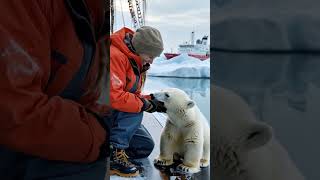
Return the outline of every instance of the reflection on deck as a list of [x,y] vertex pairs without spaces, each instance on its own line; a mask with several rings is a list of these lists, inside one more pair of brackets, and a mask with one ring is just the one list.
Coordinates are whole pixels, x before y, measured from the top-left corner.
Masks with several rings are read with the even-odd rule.
[[144,113],[143,124],[149,131],[153,138],[155,142],[155,147],[151,155],[147,158],[136,160],[143,164],[142,168],[142,172],[139,177],[131,178],[127,178],[116,176],[110,176],[110,180],[117,180],[130,179],[139,180],[143,179],[152,180],[205,180],[210,180],[210,167],[204,168],[198,173],[191,175],[180,174],[180,173],[174,171],[175,166],[164,169],[159,168],[158,170],[153,164],[153,160],[160,152],[159,143],[160,145],[160,134],[165,122],[165,115],[158,113],[149,114],[151,113]]

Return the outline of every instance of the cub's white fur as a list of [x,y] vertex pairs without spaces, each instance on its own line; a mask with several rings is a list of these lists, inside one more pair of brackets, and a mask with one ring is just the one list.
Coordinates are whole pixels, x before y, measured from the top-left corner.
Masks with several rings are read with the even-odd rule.
[[174,155],[177,157],[182,157],[182,163],[178,167],[179,170],[190,173],[195,173],[199,171],[201,167],[205,167],[209,166],[210,158],[210,131],[208,122],[195,103],[184,91],[174,88],[170,88],[154,94],[154,97],[158,100],[164,102],[164,105],[167,109],[168,118],[161,135],[160,146],[160,155],[156,158],[154,162],[156,165],[167,166],[173,164]]

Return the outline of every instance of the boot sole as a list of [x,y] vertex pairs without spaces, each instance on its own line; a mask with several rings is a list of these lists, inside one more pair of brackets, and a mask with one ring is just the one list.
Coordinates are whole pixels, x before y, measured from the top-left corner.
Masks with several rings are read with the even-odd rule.
[[127,174],[123,173],[118,170],[110,170],[110,175],[117,175],[123,177],[135,177],[139,175],[139,171],[134,172],[136,173]]

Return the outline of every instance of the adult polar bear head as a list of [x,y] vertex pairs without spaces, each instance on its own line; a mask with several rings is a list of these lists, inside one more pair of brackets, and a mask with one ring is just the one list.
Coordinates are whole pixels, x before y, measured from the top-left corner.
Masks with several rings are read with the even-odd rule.
[[213,127],[211,130],[213,133],[211,145],[211,149],[213,153],[213,179],[234,180],[282,180],[286,179],[295,180],[300,180],[304,179],[289,157],[287,152],[285,150],[277,141],[274,137],[272,128],[268,125],[262,122],[257,120],[247,103],[240,97],[231,91],[223,88],[212,85],[211,88],[213,102],[211,105],[213,122],[212,123]]

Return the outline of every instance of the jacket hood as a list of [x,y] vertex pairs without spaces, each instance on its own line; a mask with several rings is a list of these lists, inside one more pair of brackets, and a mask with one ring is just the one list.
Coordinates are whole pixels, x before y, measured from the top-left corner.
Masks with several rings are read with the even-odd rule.
[[133,58],[136,62],[140,68],[141,70],[142,68],[142,61],[140,57],[136,54],[135,54],[131,51],[130,50],[124,42],[124,40],[126,33],[134,34],[134,32],[128,28],[125,27],[123,28],[111,35],[110,40],[111,38],[111,44],[115,46],[116,47],[129,58]]

